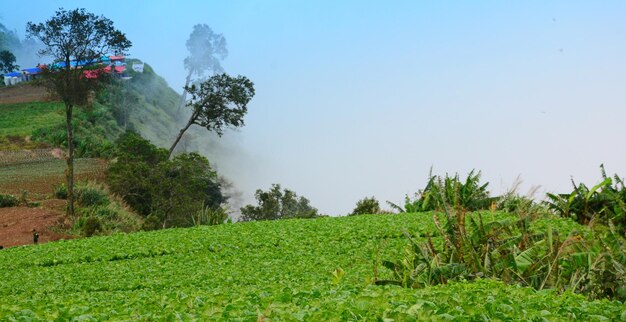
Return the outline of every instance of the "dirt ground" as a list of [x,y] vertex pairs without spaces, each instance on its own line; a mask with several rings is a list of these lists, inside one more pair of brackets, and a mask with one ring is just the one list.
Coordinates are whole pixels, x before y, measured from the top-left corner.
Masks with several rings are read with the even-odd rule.
[[39,102],[45,102],[50,101],[53,99],[44,88],[40,87],[33,86],[33,85],[24,83],[12,86],[9,86],[0,88],[0,104],[12,104],[16,103]]
[[33,228],[39,233],[39,243],[44,243],[64,239],[69,239],[73,237],[57,232],[57,228],[64,225],[63,218],[64,218],[62,210],[65,204],[65,200],[47,200],[42,202],[41,207],[31,208],[22,206],[18,207],[0,208],[0,245],[6,248],[14,246],[33,244]]

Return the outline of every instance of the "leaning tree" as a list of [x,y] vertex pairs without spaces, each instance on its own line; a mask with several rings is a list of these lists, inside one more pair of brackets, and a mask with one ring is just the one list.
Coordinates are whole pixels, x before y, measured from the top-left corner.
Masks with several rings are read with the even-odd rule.
[[232,77],[224,73],[213,76],[198,86],[194,85],[186,86],[185,89],[192,97],[186,104],[192,108],[192,113],[186,124],[180,131],[169,150],[170,158],[176,146],[189,127],[194,124],[201,126],[221,136],[225,127],[239,127],[244,125],[243,118],[247,112],[247,104],[251,100],[255,93],[253,84],[249,79],[244,76]]
[[[57,95],[63,102],[65,106],[67,138],[67,176],[68,196],[67,213],[70,217],[74,215],[74,200],[73,187],[74,173],[73,169],[74,157],[74,149],[72,121],[73,110],[74,106],[85,106],[93,92],[102,85],[102,69],[96,66],[102,57],[111,54],[120,55],[125,54],[131,43],[122,32],[114,28],[113,23],[110,19],[87,12],[83,9],[65,10],[61,8],[50,19],[43,23],[28,22],[27,27],[27,34],[29,38],[39,39],[45,47],[39,51],[39,55],[52,57],[55,62],[45,68],[40,84],[44,86],[53,94]],[[85,70],[91,67],[95,70],[88,75]]]

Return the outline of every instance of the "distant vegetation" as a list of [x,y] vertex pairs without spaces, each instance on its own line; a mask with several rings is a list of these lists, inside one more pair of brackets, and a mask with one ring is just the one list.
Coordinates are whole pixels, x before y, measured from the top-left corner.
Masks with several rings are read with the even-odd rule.
[[280,184],[273,184],[269,190],[265,191],[258,189],[255,194],[258,205],[248,205],[241,208],[242,217],[240,218],[244,221],[273,220],[295,218],[314,218],[318,216],[318,212],[316,208],[312,207],[308,199],[302,196],[298,196],[295,192],[288,189],[281,189]]
[[379,202],[373,197],[367,197],[363,199],[358,201],[354,210],[349,214],[351,215],[374,214],[379,214],[381,211]]

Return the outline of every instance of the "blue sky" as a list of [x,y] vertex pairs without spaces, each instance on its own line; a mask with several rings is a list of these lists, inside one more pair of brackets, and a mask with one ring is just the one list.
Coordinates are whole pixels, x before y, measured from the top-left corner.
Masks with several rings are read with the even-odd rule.
[[277,182],[309,198],[322,212],[337,215],[350,212],[358,199],[372,195],[383,201],[401,202],[406,194],[412,194],[424,186],[430,166],[438,174],[480,170],[495,194],[507,189],[519,174],[523,178],[522,194],[533,185],[542,185],[542,191],[560,192],[570,189],[570,177],[592,185],[600,179],[599,164],[604,163],[609,173],[626,174],[626,153],[623,142],[626,137],[626,2],[620,1],[479,1],[463,2],[441,1],[193,1],[128,1],[122,6],[82,1],[21,1],[0,3],[1,23],[23,35],[26,21],[44,21],[59,7],[70,9],[81,7],[109,18],[134,42],[130,54],[151,64],[178,91],[184,79],[185,42],[194,24],[205,23],[227,38],[229,55],[223,64],[228,73],[245,75],[255,82],[257,94],[250,105],[245,128],[224,138],[232,149],[214,157],[221,171],[233,179],[251,202],[254,190]]

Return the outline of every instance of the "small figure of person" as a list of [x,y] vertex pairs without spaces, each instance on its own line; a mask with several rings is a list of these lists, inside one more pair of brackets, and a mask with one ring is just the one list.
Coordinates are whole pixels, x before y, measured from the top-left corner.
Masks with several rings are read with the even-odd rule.
[[38,244],[39,235],[35,229],[33,229],[33,238],[34,244]]

